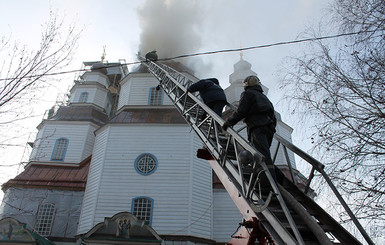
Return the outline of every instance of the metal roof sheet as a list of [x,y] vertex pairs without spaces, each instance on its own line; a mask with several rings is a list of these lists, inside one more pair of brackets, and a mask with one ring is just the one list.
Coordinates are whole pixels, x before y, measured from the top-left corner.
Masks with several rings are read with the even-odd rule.
[[73,121],[88,121],[96,123],[100,125],[101,125],[105,124],[108,120],[108,116],[103,112],[90,105],[86,105],[82,106],[61,106],[55,114],[54,116],[49,119],[50,120]]
[[57,166],[53,165],[33,164],[29,165],[25,170],[14,178],[3,184],[2,188],[5,192],[9,188],[15,186],[22,186],[32,188],[42,188],[63,189],[80,190],[84,190],[86,185],[89,167],[91,160],[91,155],[78,164],[80,166]]

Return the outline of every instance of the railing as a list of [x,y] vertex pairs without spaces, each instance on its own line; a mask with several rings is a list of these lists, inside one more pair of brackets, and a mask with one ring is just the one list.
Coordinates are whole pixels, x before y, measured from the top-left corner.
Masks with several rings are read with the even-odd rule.
[[[307,193],[309,189],[312,180],[314,176],[315,171],[319,172],[324,179],[351,219],[357,228],[368,244],[374,245],[374,243],[368,235],[347,204],[327,174],[324,170],[324,165],[294,145],[277,134],[275,134],[274,137],[278,142],[275,155],[278,151],[281,144],[286,153],[288,148],[295,154],[304,160],[313,167],[310,172],[306,186],[305,193]],[[290,172],[293,179],[295,181],[294,175],[289,158],[287,157],[286,159],[289,166]]]
[[[281,146],[282,146],[285,157],[293,183],[297,185],[295,176],[290,159],[288,155],[288,149],[292,151],[296,155],[312,166],[304,191],[306,195],[309,191],[311,182],[315,175],[315,171],[319,172],[324,179],[351,219],[357,228],[368,244],[374,245],[374,243],[364,229],[347,204],[327,174],[324,170],[324,165],[320,162],[296,146],[279,135],[275,133],[274,138],[277,142],[276,150],[274,151],[273,162],[275,162],[278,152]],[[245,126],[237,130],[238,133],[241,133],[247,127]]]

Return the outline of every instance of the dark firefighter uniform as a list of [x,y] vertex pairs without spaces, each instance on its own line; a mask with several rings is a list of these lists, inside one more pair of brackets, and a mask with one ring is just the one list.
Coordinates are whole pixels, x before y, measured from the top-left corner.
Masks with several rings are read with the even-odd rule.
[[245,91],[241,95],[239,106],[236,112],[224,122],[223,129],[225,130],[230,126],[234,125],[238,122],[243,119],[247,126],[248,139],[254,146],[265,158],[265,162],[271,173],[273,178],[276,180],[274,168],[270,153],[270,148],[275,131],[276,123],[276,119],[274,113],[274,107],[270,101],[263,93],[260,81],[257,76],[248,76],[243,82]]

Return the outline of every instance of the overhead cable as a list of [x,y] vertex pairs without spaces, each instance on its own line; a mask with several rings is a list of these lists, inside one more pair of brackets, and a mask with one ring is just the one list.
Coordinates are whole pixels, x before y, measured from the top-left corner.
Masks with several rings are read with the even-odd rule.
[[[293,44],[320,40],[331,39],[346,36],[358,35],[359,34],[376,32],[374,31],[357,31],[359,32],[354,32],[338,34],[334,35],[310,38],[278,42],[276,43],[266,44],[234,49],[225,49],[213,51],[199,52],[197,53],[187,54],[166,58],[158,59],[158,61],[164,61],[197,56],[216,54],[220,53],[237,52],[248,50],[265,48],[277,46]],[[22,78],[33,78],[43,76],[50,76],[59,75],[77,72],[90,71],[87,69],[77,69],[79,70],[74,70],[58,72],[51,73],[27,76]],[[111,67],[140,64],[142,61],[135,61],[137,62],[121,63],[117,65],[112,65],[108,67]],[[0,81],[19,79],[20,78],[0,78]]]

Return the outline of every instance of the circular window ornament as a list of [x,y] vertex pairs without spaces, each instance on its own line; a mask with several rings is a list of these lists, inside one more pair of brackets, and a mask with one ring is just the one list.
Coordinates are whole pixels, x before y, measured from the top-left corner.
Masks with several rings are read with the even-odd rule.
[[143,175],[147,175],[151,174],[156,170],[157,164],[157,160],[155,156],[151,154],[147,153],[143,153],[136,158],[135,163],[135,168],[137,172]]

